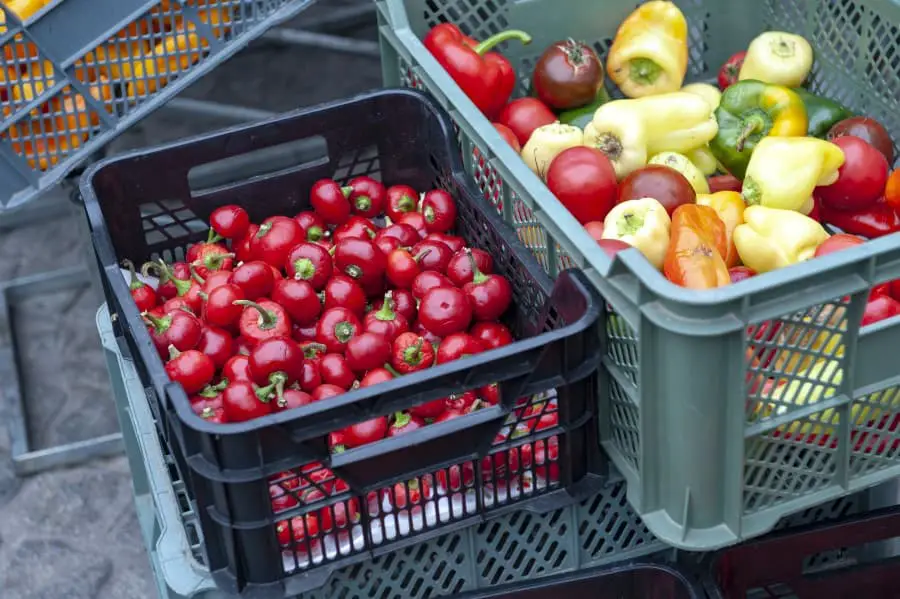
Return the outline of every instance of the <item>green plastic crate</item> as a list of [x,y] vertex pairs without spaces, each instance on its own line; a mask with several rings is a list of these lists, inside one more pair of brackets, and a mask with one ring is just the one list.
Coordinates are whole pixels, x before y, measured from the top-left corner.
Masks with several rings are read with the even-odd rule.
[[[518,68],[521,96],[535,61],[547,44],[570,37],[590,42],[604,59],[619,23],[639,2],[613,0],[377,0],[384,81],[427,89],[453,116],[466,165],[487,196],[551,275],[571,266],[583,267],[608,302],[605,380],[600,396],[602,444],[628,482],[628,499],[657,537],[685,549],[714,549],[767,532],[783,516],[900,475],[900,431],[890,424],[900,420],[900,323],[888,320],[860,331],[859,323],[869,291],[875,283],[900,278],[900,234],[883,238],[849,251],[758,277],[740,285],[698,293],[669,283],[632,249],[610,260],[466,97],[420,41],[432,25],[450,20],[478,39],[508,28],[525,29],[535,38],[530,46],[510,42],[500,49]],[[900,142],[900,2],[893,0],[761,0],[750,2],[684,0],[677,2],[689,21],[690,60],[687,82],[711,80],[724,60],[765,29],[790,30],[808,37],[817,52],[810,88],[881,120]],[[761,411],[764,402],[748,389],[747,326],[776,319],[796,339],[839,339],[842,355],[829,354],[843,378],[821,381],[826,398],[812,405],[775,404],[778,409]],[[825,417],[833,425],[826,443],[805,437],[784,438],[777,427],[803,425]],[[804,358],[822,358],[821,347],[795,343],[789,351]],[[866,453],[859,439],[879,435],[879,451]],[[883,411],[876,420],[847,418],[876,407]]]
[[[576,505],[541,514],[521,510],[423,542],[400,548],[390,548],[374,559],[338,569],[323,569],[315,573],[321,586],[313,591],[289,596],[304,599],[419,599],[443,597],[634,559],[663,551],[667,548],[650,534],[626,502],[624,481],[612,481],[602,491]],[[164,451],[145,392],[132,360],[121,351],[106,305],[97,310],[97,326],[105,352],[130,468],[141,529],[162,599],[225,599],[225,595],[216,586],[205,561],[202,534],[193,503],[173,458]]]

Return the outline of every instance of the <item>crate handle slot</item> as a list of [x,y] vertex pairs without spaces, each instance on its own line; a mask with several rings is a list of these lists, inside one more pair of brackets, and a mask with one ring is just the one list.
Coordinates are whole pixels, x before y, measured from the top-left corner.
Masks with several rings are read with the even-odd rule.
[[330,163],[328,143],[324,136],[316,135],[247,152],[192,167],[187,174],[188,184],[192,199],[224,191],[262,177],[269,177],[298,172],[327,165]]

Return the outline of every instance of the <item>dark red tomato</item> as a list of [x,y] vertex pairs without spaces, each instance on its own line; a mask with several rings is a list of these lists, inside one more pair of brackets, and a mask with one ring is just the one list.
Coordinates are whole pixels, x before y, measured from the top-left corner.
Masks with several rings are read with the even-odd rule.
[[469,334],[483,343],[489,349],[493,349],[507,345],[514,341],[512,334],[506,326],[500,323],[492,322],[478,322],[471,327]]
[[208,293],[206,301],[203,306],[202,315],[203,320],[212,325],[229,329],[235,326],[243,310],[243,306],[233,303],[246,298],[243,291],[238,285],[224,284],[214,289]]
[[364,284],[374,281],[379,281],[384,274],[386,263],[386,257],[374,244],[371,240],[358,238],[346,238],[336,243],[333,257],[335,266],[339,271]]
[[323,179],[314,183],[310,191],[310,203],[314,211],[323,219],[326,224],[335,225],[343,224],[351,215],[351,205],[348,198],[352,190],[350,187],[342,187],[332,179]]
[[835,124],[828,133],[827,138],[831,141],[843,136],[852,136],[860,138],[873,146],[883,154],[889,164],[893,164],[894,150],[891,138],[884,126],[876,120],[869,117],[860,116],[846,119]]
[[232,349],[233,339],[229,333],[219,328],[212,326],[207,326],[203,328],[196,349],[210,357],[216,369],[223,368],[232,355]]
[[260,261],[246,262],[232,272],[229,281],[232,284],[240,287],[244,294],[244,299],[253,300],[266,296],[271,292],[274,285],[274,277],[271,269],[267,263]]
[[484,343],[478,339],[466,333],[461,332],[446,336],[441,342],[436,352],[438,364],[449,362],[468,356],[480,353],[487,349]]
[[284,267],[289,251],[304,239],[302,230],[295,220],[282,216],[273,216],[263,221],[258,231],[251,242],[251,250],[256,259],[263,261],[272,266],[279,269]]
[[[410,290],[395,289],[391,291],[391,297],[393,301],[393,310],[399,315],[404,317],[408,324],[412,323],[416,320],[417,312],[417,301]],[[373,311],[379,311],[383,308],[384,300],[380,299],[373,304]]]
[[248,213],[241,207],[237,205],[226,205],[218,208],[213,211],[210,216],[210,226],[218,235],[226,239],[235,240],[241,239],[248,231],[250,224],[250,219]]
[[304,211],[297,214],[294,219],[300,227],[302,232],[302,240],[309,242],[317,242],[327,237],[328,232],[326,224],[323,219],[319,215],[312,211]]
[[369,219],[357,215],[353,215],[343,224],[336,228],[332,234],[332,242],[337,243],[346,238],[358,238],[370,240],[374,238],[377,232],[377,228]]
[[306,281],[291,279],[284,279],[276,282],[270,298],[284,307],[295,325],[306,326],[314,324],[322,309],[321,303],[312,285]]
[[341,431],[341,435],[344,447],[348,449],[362,446],[385,438],[387,434],[389,425],[388,420],[386,416],[381,416],[376,418],[349,426]]
[[411,254],[417,257],[422,270],[431,270],[444,273],[453,254],[447,245],[439,241],[425,239],[412,248]]
[[391,360],[391,340],[381,334],[366,331],[356,336],[349,341],[345,352],[347,364],[352,371],[361,374],[373,369],[382,367]]
[[336,274],[325,284],[323,306],[325,311],[337,307],[341,307],[346,308],[361,317],[365,312],[367,300],[365,292],[358,282],[349,277],[344,275]]
[[[472,281],[474,277],[474,272],[468,249],[464,248],[454,254],[447,266],[446,273],[448,279],[456,286],[460,287]],[[493,258],[486,251],[473,247],[470,251],[477,267],[482,273],[489,274],[493,272]]]
[[729,275],[732,283],[736,283],[749,278],[756,276],[756,272],[749,268],[744,266],[737,266],[729,269]]
[[312,395],[314,401],[321,401],[328,398],[339,396],[345,393],[346,390],[331,384],[323,384],[315,388]]
[[293,389],[286,389],[283,393],[281,397],[274,402],[274,407],[276,411],[281,411],[298,408],[309,404],[313,402],[313,397],[304,391]]
[[391,237],[397,239],[402,247],[410,247],[418,242],[420,238],[416,229],[410,224],[396,222],[378,231],[376,235],[376,241],[381,238],[386,237]]
[[889,165],[883,154],[870,144],[860,138],[852,136],[841,136],[832,141],[843,150],[845,160],[838,172],[838,180],[830,185],[816,188],[816,197],[828,208],[840,210],[857,211],[869,207],[881,198],[887,182],[889,171]]
[[521,152],[521,146],[515,133],[506,125],[499,123],[492,123],[495,128],[501,136],[514,150],[517,154]]
[[686,178],[679,172],[672,168],[662,165],[647,165],[629,174],[621,183],[619,187],[617,203],[622,203],[629,200],[649,197],[657,199],[666,209],[670,216],[678,206],[685,204],[692,204],[696,202],[696,192]]
[[233,243],[232,249],[235,255],[234,259],[235,263],[242,262],[247,262],[255,259],[253,255],[252,247],[251,243],[255,237],[259,230],[259,226],[255,224],[250,224],[246,234],[239,240]]
[[617,194],[617,180],[615,171],[606,154],[592,147],[580,146],[567,149],[555,157],[547,170],[546,181],[549,189],[581,224],[597,221],[603,221],[616,202]]
[[316,341],[326,347],[329,352],[342,353],[346,350],[347,343],[355,336],[363,331],[362,325],[357,315],[349,309],[341,307],[327,308],[317,324],[316,335]]
[[462,237],[440,233],[429,233],[425,240],[432,241],[438,241],[445,244],[454,254],[465,247],[465,241]]
[[571,39],[559,41],[546,48],[539,58],[533,69],[533,88],[538,99],[552,109],[567,110],[588,105],[595,101],[598,92],[603,85],[604,69],[595,51],[585,43]]
[[428,330],[442,338],[455,333],[465,331],[469,326],[473,317],[473,311],[472,306],[467,296],[462,290],[452,287],[438,287],[429,290],[422,298],[419,307],[419,322]]
[[425,271],[416,276],[411,287],[411,292],[415,299],[421,300],[429,290],[442,287],[450,288],[454,288],[454,284],[447,277],[440,273],[433,271]]
[[549,107],[537,98],[523,97],[512,101],[504,107],[498,118],[497,122],[509,128],[515,135],[520,146],[524,147],[536,128],[556,122],[558,118]]
[[271,413],[272,409],[269,397],[260,397],[252,383],[245,381],[235,381],[230,383],[223,393],[223,406],[228,422],[242,422],[265,416]]
[[394,377],[392,373],[385,368],[376,368],[369,371],[360,381],[360,387],[366,387],[371,386],[392,380]]
[[288,277],[309,282],[316,291],[321,290],[332,275],[333,269],[333,261],[327,249],[315,243],[303,242],[291,249],[287,257],[285,267]]
[[413,227],[416,231],[420,239],[422,239],[426,236],[428,232],[424,215],[418,212],[411,212],[403,215],[398,222],[407,224]]
[[424,194],[421,204],[421,212],[424,217],[425,223],[425,227],[428,233],[445,233],[452,229],[455,225],[457,214],[456,202],[452,195],[443,189],[435,189],[429,191]]
[[723,91],[738,81],[739,74],[747,53],[746,51],[739,51],[731,56],[721,67],[718,74],[718,87]]
[[342,389],[347,390],[351,387],[356,380],[356,376],[343,355],[335,353],[330,353],[321,357],[319,364],[319,372],[323,383],[334,385]]
[[222,377],[230,382],[241,381],[252,381],[253,378],[249,366],[249,357],[246,355],[234,355],[227,361],[222,370]]
[[191,350],[180,352],[173,347],[170,353],[170,359],[165,366],[166,373],[171,380],[182,385],[185,391],[189,395],[198,393],[211,382],[215,373],[215,367],[211,358],[197,350]]
[[730,174],[726,174],[724,175],[718,175],[707,178],[710,189],[710,193],[716,193],[720,191],[730,191],[741,192],[742,188],[742,182]]
[[367,176],[359,176],[352,179],[348,184],[351,190],[348,198],[353,212],[362,216],[371,218],[380,215],[384,208],[387,199],[386,194],[386,190],[383,184]]
[[396,185],[389,187],[386,191],[386,200],[385,213],[392,221],[397,222],[405,213],[417,211],[419,196],[415,189],[407,185]]

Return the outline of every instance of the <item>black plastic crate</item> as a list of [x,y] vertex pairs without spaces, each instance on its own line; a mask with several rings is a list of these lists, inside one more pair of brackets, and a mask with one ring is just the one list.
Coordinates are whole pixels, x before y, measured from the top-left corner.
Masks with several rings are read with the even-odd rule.
[[[900,557],[892,545],[900,545],[900,506],[894,506],[830,522],[789,529],[721,551],[710,559],[705,584],[709,596],[713,599],[895,599],[900,597]],[[814,559],[823,555],[829,556],[828,560]]]
[[646,562],[585,570],[574,573],[545,578],[525,584],[503,586],[488,592],[460,595],[459,599],[665,599],[705,599],[706,594],[690,573],[683,572],[675,566]]
[[[552,510],[594,489],[600,468],[593,411],[600,358],[601,302],[580,270],[566,271],[552,283],[530,253],[483,199],[463,169],[449,116],[423,93],[411,90],[385,90],[286,114],[272,119],[110,159],[91,168],[82,178],[82,192],[105,292],[117,330],[145,386],[163,438],[184,471],[203,526],[209,563],[219,585],[230,591],[285,593],[288,577],[296,593],[317,566],[354,561],[512,509]],[[206,238],[206,220],[214,208],[231,202],[243,205],[256,222],[273,213],[294,214],[308,207],[307,189],[322,176],[344,181],[363,174],[424,189],[442,187],[456,196],[459,215],[456,233],[492,254],[496,271],[507,276],[513,287],[513,306],[505,320],[519,341],[498,349],[296,409],[244,423],[212,424],[195,415],[181,386],[169,381],[118,266],[120,260],[181,259],[188,245]],[[490,383],[499,383],[500,403],[446,423],[330,456],[325,432]],[[302,552],[282,552],[274,525],[311,512],[330,524],[330,532],[303,530]],[[510,440],[498,441],[498,432],[553,409],[558,412],[558,425]],[[270,499],[270,483],[303,501],[275,514]],[[361,522],[354,526],[341,515],[358,510]],[[421,496],[431,486],[431,497],[412,497],[416,485]],[[406,504],[392,494],[406,494]]]

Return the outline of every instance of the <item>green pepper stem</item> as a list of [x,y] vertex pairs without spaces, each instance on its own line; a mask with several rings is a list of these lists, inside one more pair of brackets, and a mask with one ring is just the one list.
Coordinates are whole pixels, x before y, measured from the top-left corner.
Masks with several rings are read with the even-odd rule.
[[465,251],[471,266],[473,273],[473,284],[481,284],[487,281],[488,277],[479,269],[472,253],[471,248],[466,248]]
[[385,363],[383,367],[386,370],[394,377],[398,377],[403,376],[389,363]]
[[257,310],[260,316],[259,321],[259,329],[269,329],[274,327],[277,322],[277,318],[271,311],[267,310],[259,304],[250,300],[235,300],[232,305],[239,305],[247,307],[251,307]]
[[256,234],[256,239],[262,239],[271,229],[273,225],[271,222],[262,224]]
[[205,285],[205,280],[197,273],[195,267],[193,263],[189,264],[189,268],[191,275],[192,279],[201,285]]
[[142,288],[145,284],[139,280],[133,262],[125,258],[122,262],[123,267],[127,268],[130,275],[129,290],[136,290]]
[[375,318],[380,321],[392,321],[396,319],[396,314],[394,310],[392,295],[392,291],[388,290],[384,297],[383,305],[375,314]]
[[422,348],[425,338],[419,337],[417,341],[413,344],[404,349],[403,356],[406,363],[412,366],[418,365],[423,360]]
[[225,238],[217,234],[214,229],[210,227],[206,243],[215,243],[223,240]]
[[749,120],[743,128],[736,141],[736,149],[739,153],[743,151],[745,144],[749,137],[760,130],[764,124],[758,119],[753,118]]
[[519,30],[506,30],[498,33],[480,42],[474,49],[476,53],[482,56],[493,49],[494,47],[503,42],[515,39],[520,41],[524,45],[531,43],[532,37],[526,32]]
[[341,321],[334,326],[334,336],[342,343],[347,343],[355,334],[355,326],[349,322]]
[[149,321],[158,334],[164,332],[169,328],[171,321],[171,317],[167,316],[157,317],[148,312],[142,314],[145,320]]
[[409,424],[411,420],[410,415],[404,412],[400,411],[395,414],[394,419],[394,426],[398,428],[402,428]]
[[175,346],[170,344],[168,347],[169,359],[171,360],[176,358],[181,355],[182,352],[178,350]]
[[353,187],[351,186],[343,186],[342,188],[341,186],[341,191],[345,198],[349,198],[353,191]]
[[327,348],[324,344],[313,342],[307,343],[302,346],[303,353],[305,358],[313,358],[317,356],[317,354],[327,352]]
[[184,296],[190,289],[192,285],[191,281],[176,278],[172,269],[162,258],[160,258],[157,266],[160,273],[160,277],[159,279],[161,284],[171,281],[174,285],[176,289],[177,296],[180,297]]

